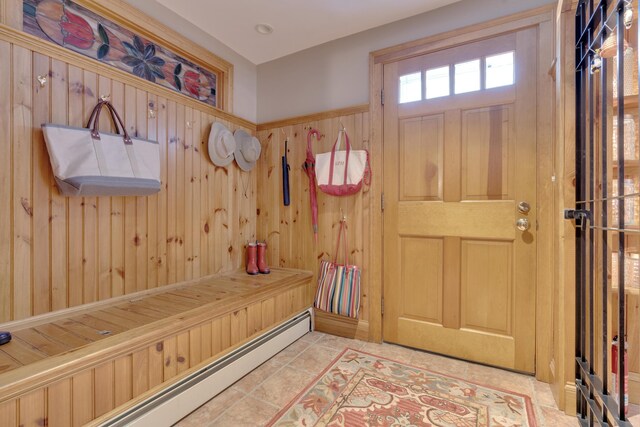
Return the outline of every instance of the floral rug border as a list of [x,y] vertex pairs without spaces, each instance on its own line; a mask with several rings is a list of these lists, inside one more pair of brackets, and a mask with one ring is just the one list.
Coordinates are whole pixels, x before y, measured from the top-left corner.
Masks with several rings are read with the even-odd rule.
[[454,379],[482,387],[514,395],[523,398],[526,406],[527,418],[528,423],[533,427],[538,426],[532,401],[530,397],[521,393],[516,392],[498,387],[485,385],[479,382],[468,380],[454,375],[446,374],[427,368],[418,366],[386,357],[381,356],[365,351],[347,347],[341,352],[317,375],[311,380],[305,388],[289,401],[290,402],[269,420],[265,427],[271,427],[285,415],[299,400],[302,397],[313,388],[322,377],[327,374],[332,367],[348,352],[351,351],[382,359],[415,369],[427,371],[437,375]]

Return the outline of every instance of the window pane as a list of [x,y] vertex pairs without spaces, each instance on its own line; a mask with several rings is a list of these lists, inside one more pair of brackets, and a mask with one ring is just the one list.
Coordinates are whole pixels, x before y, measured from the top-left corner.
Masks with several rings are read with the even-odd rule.
[[426,71],[426,99],[431,99],[439,97],[447,96],[450,94],[449,83],[449,66],[432,69]]
[[481,90],[480,89],[480,59],[457,64],[455,64],[455,93],[458,94]]
[[502,54],[486,57],[486,87],[487,89],[515,84],[514,83],[514,51]]
[[417,72],[412,74],[406,75],[400,77],[400,103],[404,103],[416,101],[421,100],[422,89],[421,72]]

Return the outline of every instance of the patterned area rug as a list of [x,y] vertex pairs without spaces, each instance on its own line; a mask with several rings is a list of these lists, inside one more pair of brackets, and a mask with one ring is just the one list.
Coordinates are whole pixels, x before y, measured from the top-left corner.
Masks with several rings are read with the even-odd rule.
[[346,349],[299,395],[272,419],[267,426],[309,426],[353,427],[378,426],[409,427],[413,426],[444,427],[535,427],[536,423],[530,398],[520,394],[477,384],[404,364],[356,350]]

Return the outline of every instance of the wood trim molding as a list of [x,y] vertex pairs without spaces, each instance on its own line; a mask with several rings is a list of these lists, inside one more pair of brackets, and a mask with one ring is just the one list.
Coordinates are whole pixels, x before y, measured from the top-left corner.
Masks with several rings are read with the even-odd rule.
[[564,410],[565,414],[572,416],[577,416],[577,392],[576,388],[575,383],[571,383],[567,382],[564,387],[565,401],[565,406]]
[[169,27],[148,16],[138,9],[120,0],[73,0],[78,4],[91,10],[99,15],[133,31],[146,39],[154,42],[164,47],[196,64],[205,68],[220,72],[221,80],[218,84],[218,99],[222,101],[219,108],[229,112],[233,112],[229,107],[229,101],[231,97],[230,77],[233,73],[233,64],[219,57],[206,49],[183,36]]
[[289,118],[270,122],[262,123],[257,125],[257,131],[260,131],[279,128],[288,126],[292,126],[305,123],[324,120],[339,117],[352,115],[361,113],[365,113],[369,111],[369,104],[364,104],[362,105],[354,106],[306,115]]
[[369,341],[370,331],[370,326],[368,322],[356,319],[352,319],[316,310],[314,312],[314,318],[315,330],[333,335],[365,341]]
[[22,27],[22,1],[8,0],[0,0],[0,24],[4,24],[15,28],[21,31]]
[[544,6],[516,14],[431,36],[372,52],[375,63],[387,63],[396,61],[469,42],[479,40],[499,34],[539,24],[552,19],[555,6],[553,5]]
[[209,114],[255,132],[256,124],[215,107],[205,104],[185,95],[137,77],[131,74],[72,51],[47,41],[17,30],[5,25],[0,24],[0,39],[25,48],[80,67],[94,72],[101,75],[121,82],[180,103],[199,111]]
[[371,167],[373,171],[370,190],[370,201],[371,225],[369,230],[371,246],[369,262],[370,270],[370,308],[369,315],[370,333],[369,340],[375,342],[382,342],[383,338],[382,321],[383,299],[383,272],[382,268],[383,252],[383,231],[382,192],[384,179],[383,160],[383,110],[382,99],[383,77],[383,63],[375,63],[374,56],[370,55],[369,61],[370,101],[370,157]]

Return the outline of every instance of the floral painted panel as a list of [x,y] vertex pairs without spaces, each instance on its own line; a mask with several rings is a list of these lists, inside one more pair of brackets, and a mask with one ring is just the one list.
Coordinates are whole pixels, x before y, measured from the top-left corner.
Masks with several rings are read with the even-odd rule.
[[150,81],[192,97],[213,106],[217,106],[216,90],[217,76],[214,72],[205,70],[160,46],[155,44],[69,0],[23,0],[23,15],[24,31],[105,63]]

